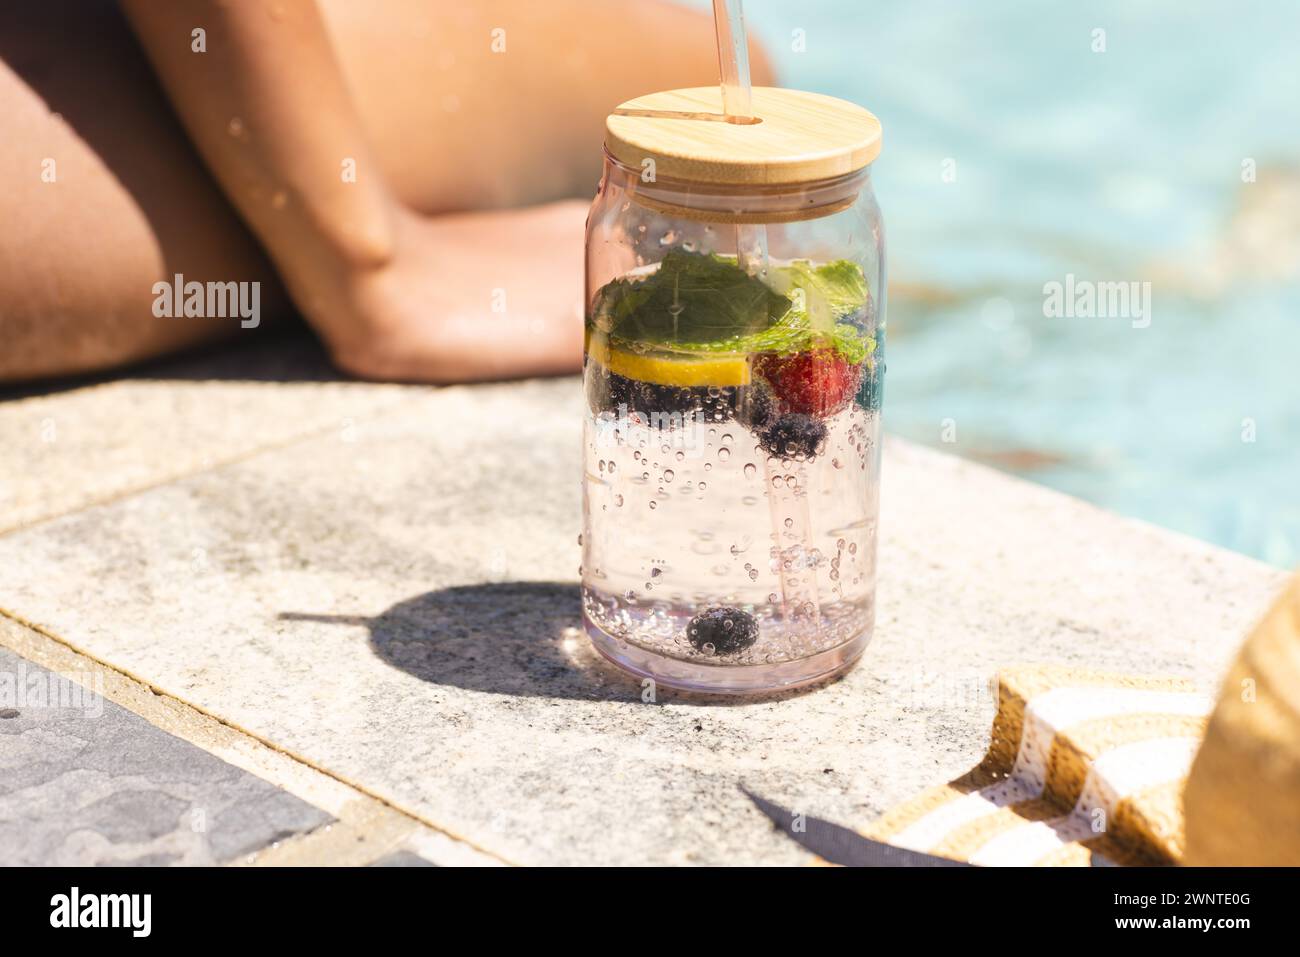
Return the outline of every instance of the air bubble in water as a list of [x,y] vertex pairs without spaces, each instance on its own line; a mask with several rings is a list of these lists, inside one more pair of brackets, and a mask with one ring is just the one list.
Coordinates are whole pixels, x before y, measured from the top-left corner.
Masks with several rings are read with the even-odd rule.
[[757,470],[755,464],[751,463],[746,463],[743,470],[744,474],[747,478],[751,478],[755,476]]

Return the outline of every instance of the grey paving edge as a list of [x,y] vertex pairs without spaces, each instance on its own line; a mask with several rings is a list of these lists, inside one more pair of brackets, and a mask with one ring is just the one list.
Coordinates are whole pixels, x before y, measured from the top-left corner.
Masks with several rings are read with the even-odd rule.
[[208,865],[225,863],[283,839],[312,830],[333,820],[329,814],[188,742],[160,730],[140,716],[63,677],[0,648],[0,865]]

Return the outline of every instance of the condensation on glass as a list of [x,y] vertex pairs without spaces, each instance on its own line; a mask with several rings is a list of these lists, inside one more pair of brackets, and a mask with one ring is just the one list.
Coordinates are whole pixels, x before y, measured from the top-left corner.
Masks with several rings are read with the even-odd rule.
[[746,693],[796,687],[841,672],[863,654],[874,623],[885,303],[884,235],[868,167],[879,148],[879,124],[865,110],[830,99],[828,132],[799,108],[811,94],[755,89],[756,123],[747,126],[685,115],[709,112],[708,90],[659,95],[693,94],[683,101],[626,104],[610,118],[603,175],[587,224],[582,594],[585,629],[599,652],[627,671],[669,686],[708,692]]

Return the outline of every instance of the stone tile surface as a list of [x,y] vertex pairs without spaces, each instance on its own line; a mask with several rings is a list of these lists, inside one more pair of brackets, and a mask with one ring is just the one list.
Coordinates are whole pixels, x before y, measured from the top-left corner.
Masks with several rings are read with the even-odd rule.
[[204,469],[310,434],[331,429],[345,435],[358,422],[419,390],[340,380],[311,341],[288,337],[261,348],[232,347],[218,353],[157,363],[131,377],[52,392],[28,394],[10,388],[0,393],[0,531],[26,525]]
[[369,865],[375,867],[433,867],[437,865],[409,851],[399,850],[383,857]]
[[1211,686],[1283,578],[1274,569],[897,440],[886,445],[877,635],[860,666],[842,681],[801,696],[733,702],[670,695],[643,704],[639,686],[597,659],[578,628],[579,395],[575,380],[429,391],[344,437],[327,433],[0,538],[0,607],[483,848],[519,863],[783,863],[805,859],[740,793],[740,783],[788,807],[846,824],[864,823],[889,805],[969,768],[985,748],[993,707],[987,685],[998,666],[1023,661],[1071,662],[1126,671],[1183,674]]
[[269,783],[151,725],[141,717],[72,682],[0,648],[0,865],[149,865],[222,863],[331,821],[331,816]]

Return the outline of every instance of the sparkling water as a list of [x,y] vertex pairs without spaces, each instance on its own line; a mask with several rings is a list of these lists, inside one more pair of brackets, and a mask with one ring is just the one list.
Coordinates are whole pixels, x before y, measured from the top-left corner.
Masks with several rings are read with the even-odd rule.
[[[772,441],[727,413],[751,405],[750,386],[710,389],[702,409],[664,416],[621,406],[601,413],[589,408],[584,429],[586,522],[583,534],[583,598],[588,627],[634,648],[690,662],[729,665],[777,664],[824,653],[868,636],[873,622],[880,416],[857,401],[823,421],[824,435],[811,456],[795,445],[774,449]],[[748,647],[725,655],[706,642],[700,648],[688,638],[688,627],[695,616],[717,607],[738,608],[758,621],[758,639]],[[588,362],[588,393],[598,371]]]

